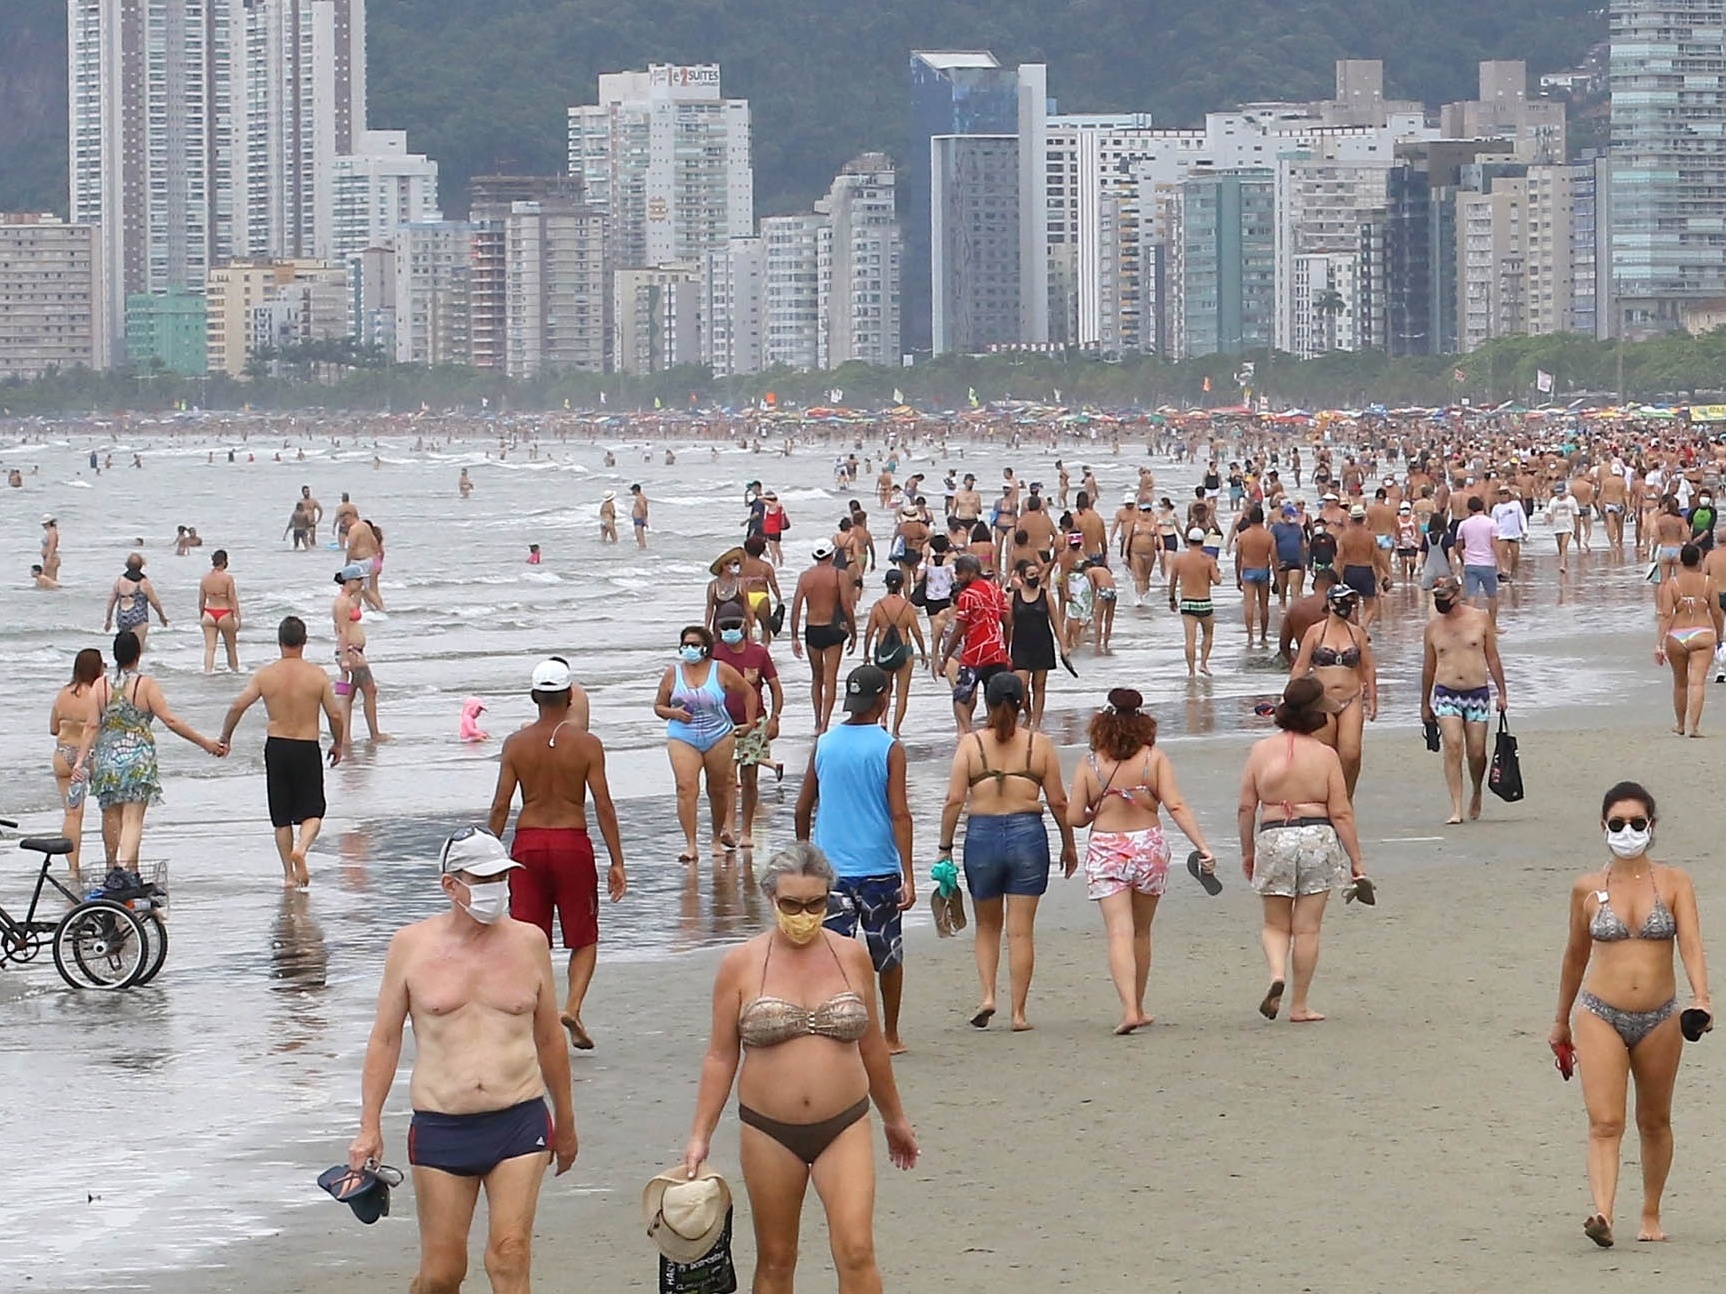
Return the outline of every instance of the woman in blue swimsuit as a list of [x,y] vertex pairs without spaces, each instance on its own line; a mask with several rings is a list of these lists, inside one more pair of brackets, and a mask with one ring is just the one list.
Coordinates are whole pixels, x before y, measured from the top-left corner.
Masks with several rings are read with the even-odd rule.
[[[1662,1241],[1661,1200],[1673,1153],[1671,1103],[1684,1036],[1698,1037],[1711,1026],[1711,1005],[1696,897],[1691,880],[1683,871],[1656,862],[1647,855],[1657,818],[1654,799],[1641,785],[1628,781],[1612,787],[1603,798],[1602,826],[1611,858],[1603,869],[1580,877],[1572,887],[1568,941],[1562,965],[1557,1018],[1548,1040],[1562,1071],[1579,1062],[1589,1123],[1587,1172],[1594,1210],[1584,1223],[1584,1233],[1600,1247],[1610,1247],[1629,1079],[1634,1075],[1644,1192],[1638,1240]],[[1691,991],[1691,1007],[1678,1016],[1673,951],[1681,958]]]
[[[687,841],[679,862],[692,863],[697,860],[696,825],[700,781],[704,770],[713,825],[715,853],[736,849],[736,841],[731,832],[734,736],[752,727],[756,719],[757,695],[735,668],[712,660],[713,635],[704,625],[685,626],[680,636],[679,661],[665,671],[658,690],[654,712],[667,722],[667,747],[676,783],[678,817]],[[728,693],[746,706],[746,724],[734,726],[727,709]]]

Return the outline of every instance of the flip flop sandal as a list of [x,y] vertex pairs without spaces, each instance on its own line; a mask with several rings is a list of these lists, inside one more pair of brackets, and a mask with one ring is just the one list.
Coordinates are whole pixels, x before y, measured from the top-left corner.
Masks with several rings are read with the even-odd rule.
[[1367,876],[1361,876],[1354,879],[1344,890],[1344,904],[1353,902],[1358,899],[1364,906],[1376,906],[1376,893],[1374,883]]
[[1186,866],[1190,874],[1197,880],[1209,895],[1216,896],[1222,892],[1223,886],[1220,878],[1215,874],[1213,858],[1213,868],[1209,872],[1203,869],[1201,863],[1203,856],[1199,851],[1195,850],[1188,855]]

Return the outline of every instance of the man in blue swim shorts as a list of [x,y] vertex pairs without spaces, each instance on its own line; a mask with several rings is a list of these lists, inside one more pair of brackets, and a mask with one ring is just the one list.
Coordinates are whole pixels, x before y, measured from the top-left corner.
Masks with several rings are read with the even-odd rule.
[[526,1294],[530,1287],[530,1249],[538,1195],[545,1168],[555,1156],[558,1175],[568,1170],[578,1152],[569,1062],[546,937],[537,926],[510,919],[508,872],[517,867],[498,838],[479,828],[467,828],[446,840],[440,859],[440,885],[450,910],[399,930],[389,944],[377,1012],[363,1065],[361,1129],[349,1147],[348,1165],[356,1170],[383,1159],[382,1111],[399,1063],[404,1023],[411,1018],[417,1047],[409,1090],[414,1110],[408,1141],[422,1249],[415,1289],[458,1289],[468,1267],[468,1234],[480,1190],[486,1194],[490,1222],[484,1264],[496,1294]]
[[1451,802],[1450,824],[1463,822],[1463,760],[1466,755],[1473,790],[1467,817],[1478,820],[1482,807],[1482,786],[1487,767],[1488,722],[1493,706],[1491,682],[1497,689],[1496,709],[1502,714],[1506,708],[1505,678],[1496,642],[1496,630],[1489,612],[1467,605],[1457,578],[1447,574],[1434,581],[1433,594],[1436,615],[1427,623],[1421,687],[1423,720],[1436,723],[1440,733],[1445,776]]

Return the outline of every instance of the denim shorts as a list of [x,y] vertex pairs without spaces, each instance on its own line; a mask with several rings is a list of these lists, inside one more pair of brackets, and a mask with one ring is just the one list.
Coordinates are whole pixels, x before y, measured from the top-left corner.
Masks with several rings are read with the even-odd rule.
[[1004,896],[1041,896],[1047,889],[1051,860],[1047,833],[1040,811],[1000,815],[973,815],[968,818],[963,854],[963,865],[967,886],[974,900],[989,901]]
[[1484,566],[1464,565],[1464,597],[1473,597],[1477,592],[1489,598],[1498,596],[1498,573],[1494,566]]

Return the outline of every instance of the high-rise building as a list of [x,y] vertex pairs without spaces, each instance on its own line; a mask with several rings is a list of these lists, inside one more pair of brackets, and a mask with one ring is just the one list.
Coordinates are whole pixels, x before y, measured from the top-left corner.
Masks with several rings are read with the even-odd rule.
[[[1363,233],[1376,222],[1383,222],[1387,205],[1387,179],[1392,160],[1340,161],[1295,154],[1277,158],[1276,270],[1276,347],[1305,358],[1323,351],[1322,341],[1330,336],[1329,330],[1314,331],[1310,317],[1297,323],[1297,313],[1302,307],[1296,295],[1294,277],[1300,258],[1318,253],[1340,254],[1358,262],[1361,253]],[[1334,284],[1325,291],[1338,291]]]
[[724,251],[709,254],[704,269],[703,336],[703,360],[718,378],[760,372],[763,354],[765,249],[762,237],[732,238]]
[[1165,353],[1179,359],[1219,353],[1236,354],[1273,345],[1276,309],[1276,174],[1268,168],[1248,168],[1194,173],[1176,184],[1168,210],[1169,341]]
[[481,227],[469,222],[439,221],[403,225],[393,234],[393,253],[396,304],[394,322],[395,358],[398,362],[431,365],[469,365],[473,363],[470,329],[476,242]]
[[51,371],[76,368],[107,369],[110,360],[105,288],[99,259],[100,235],[94,226],[68,223],[50,215],[0,213],[0,378],[35,378]]
[[614,371],[644,374],[701,362],[700,312],[702,297],[702,267],[694,263],[673,263],[654,267],[619,269],[613,273]]
[[579,198],[565,196],[513,203],[505,222],[507,373],[514,378],[532,377],[546,371],[604,372],[606,367],[604,213]]
[[1020,237],[1019,140],[1017,136],[954,135],[932,140],[931,248],[933,353],[975,353],[1025,340],[1021,327],[1025,280],[1025,259]]
[[1685,301],[1726,295],[1726,0],[1613,0],[1609,6],[1611,117],[1610,251],[1616,332],[1638,335],[1678,327]]
[[762,364],[766,369],[781,366],[804,372],[819,366],[822,327],[820,283],[821,245],[828,231],[827,220],[818,213],[763,218],[760,222],[760,237],[764,252],[762,300]]
[[124,299],[134,292],[202,291],[211,262],[218,185],[212,169],[223,162],[212,118],[223,91],[213,28],[225,30],[231,0],[68,0],[70,104],[70,214],[74,224],[100,227],[107,334],[112,345],[124,337]]
[[821,343],[817,366],[826,370],[852,361],[886,367],[899,363],[902,241],[897,215],[895,174],[891,160],[881,153],[867,153],[849,161],[815,209],[826,217],[828,253],[820,270]]
[[[910,123],[900,204],[905,243],[901,296],[902,342],[909,351],[940,350],[935,344],[934,298],[944,291],[937,278],[955,273],[952,263],[937,267],[934,195],[939,188],[951,199],[962,186],[962,176],[941,173],[942,166],[965,158],[972,162],[986,154],[998,158],[1005,152],[999,144],[970,149],[939,145],[937,141],[961,135],[1016,139],[1016,207],[1020,250],[1018,325],[1007,341],[1043,342],[1048,339],[1047,85],[1045,64],[1025,64],[1016,69],[1003,68],[987,51],[915,51],[910,60]],[[977,199],[994,206],[994,197]]]
[[1561,100],[1529,98],[1527,65],[1519,60],[1486,61],[1479,64],[1479,99],[1445,104],[1440,113],[1440,132],[1446,139],[1469,140],[1498,138],[1504,140],[1516,161],[1541,164],[1562,163],[1566,158],[1566,104]]
[[331,224],[323,244],[330,259],[343,259],[364,249],[389,243],[398,229],[407,224],[438,221],[438,164],[422,155],[409,154],[405,131],[366,131],[361,139],[362,151],[335,157],[330,182]]
[[728,239],[754,233],[751,121],[748,100],[722,98],[719,66],[709,64],[692,66],[650,65],[647,70],[600,75],[598,103],[568,109],[568,172],[582,181],[588,200],[608,212],[608,263],[616,269],[698,259],[723,249]]

